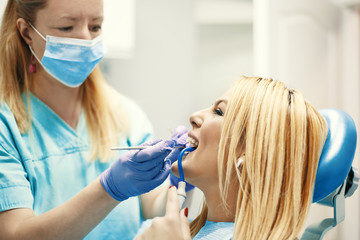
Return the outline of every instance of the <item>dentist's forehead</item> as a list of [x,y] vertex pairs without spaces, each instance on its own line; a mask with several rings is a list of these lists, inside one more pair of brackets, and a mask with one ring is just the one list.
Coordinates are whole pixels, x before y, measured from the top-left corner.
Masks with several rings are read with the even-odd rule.
[[78,20],[85,17],[88,18],[95,19],[99,18],[103,18],[103,0],[60,0],[62,1],[54,0],[48,0],[45,8],[40,10],[38,13],[44,13],[49,11],[52,14],[48,17],[57,18],[55,19],[69,18],[74,20]]

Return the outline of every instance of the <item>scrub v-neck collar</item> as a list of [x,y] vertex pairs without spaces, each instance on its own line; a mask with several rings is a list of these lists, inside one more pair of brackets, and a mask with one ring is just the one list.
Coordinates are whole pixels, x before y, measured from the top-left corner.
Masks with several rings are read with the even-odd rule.
[[[53,139],[57,139],[61,141],[65,141],[64,145],[71,139],[75,139],[79,140],[79,137],[83,136],[84,130],[86,130],[85,118],[85,114],[82,109],[76,128],[74,129],[68,124],[57,114],[43,102],[33,94],[30,91],[29,95],[30,101],[30,109],[32,121],[35,121],[42,126],[42,127]],[[25,106],[27,106],[27,94],[23,92],[22,97]]]

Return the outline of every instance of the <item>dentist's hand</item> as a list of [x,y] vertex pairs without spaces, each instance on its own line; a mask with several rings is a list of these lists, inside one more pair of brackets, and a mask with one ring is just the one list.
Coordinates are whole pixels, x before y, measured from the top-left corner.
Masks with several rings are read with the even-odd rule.
[[170,160],[164,160],[170,152],[175,144],[174,141],[158,141],[151,142],[143,145],[150,145],[151,147],[138,151],[139,150],[134,150],[130,151],[120,156],[120,158],[116,161],[105,171],[101,174],[100,179],[102,185],[107,192],[115,199],[119,201],[123,201],[130,197],[139,195],[148,192],[161,184],[169,175],[171,165]]
[[170,239],[175,240],[191,240],[191,236],[190,231],[189,222],[187,218],[187,208],[180,211],[176,188],[172,186],[168,191],[168,198],[166,208],[166,213],[164,217],[158,217],[154,218],[150,227],[145,230],[142,234],[137,236],[134,240],[154,240],[152,239],[161,240],[166,240]]
[[[170,184],[174,186],[177,186],[177,188],[180,181],[180,178],[176,177],[171,171],[170,173]],[[185,192],[187,192],[192,190],[196,187],[195,186],[185,181],[186,185],[185,186]]]
[[176,141],[177,145],[184,145],[184,146],[188,144],[187,142],[188,134],[188,129],[184,126],[179,125],[176,129],[175,129],[173,134],[171,138],[171,139]]

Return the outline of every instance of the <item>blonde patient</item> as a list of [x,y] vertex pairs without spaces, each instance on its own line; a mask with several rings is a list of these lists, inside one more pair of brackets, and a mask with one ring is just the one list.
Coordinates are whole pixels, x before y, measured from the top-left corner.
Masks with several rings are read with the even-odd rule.
[[[183,212],[178,209],[169,207],[165,217],[154,219],[152,225],[138,239],[178,239],[202,239],[249,239],[253,240],[272,239],[296,239],[304,224],[312,198],[319,157],[327,135],[326,122],[314,107],[305,100],[300,92],[288,89],[282,82],[270,79],[242,77],[238,82],[209,108],[192,114],[190,120],[193,129],[189,133],[190,142],[197,146],[196,150],[188,154],[183,161],[183,168],[186,181],[196,186],[204,193],[205,199],[202,211],[198,217],[191,222],[189,227]],[[175,193],[170,188],[168,204],[176,205]],[[178,166],[176,161],[172,166],[172,172],[178,176]],[[182,231],[169,231],[172,227]]]

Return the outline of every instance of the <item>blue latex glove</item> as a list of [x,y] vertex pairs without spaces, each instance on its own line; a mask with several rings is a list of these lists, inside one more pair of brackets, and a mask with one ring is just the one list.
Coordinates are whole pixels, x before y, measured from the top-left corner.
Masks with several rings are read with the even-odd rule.
[[177,145],[177,146],[182,145],[188,147],[189,143],[187,142],[188,134],[188,129],[184,126],[178,126],[175,130],[171,138],[171,139],[176,141]]
[[[173,134],[171,139],[175,141],[176,142],[176,146],[185,145],[183,146],[188,147],[191,145],[187,142],[188,134],[188,130],[186,127],[182,126],[178,126],[175,130]],[[171,161],[171,164],[179,159],[178,158],[178,157],[180,153],[183,149],[174,148],[167,158]],[[178,186],[180,179],[174,175],[170,172],[170,181],[171,185]],[[195,188],[196,187],[186,182],[185,192],[186,191],[187,192]]]
[[[174,186],[178,187],[178,183],[180,182],[180,178],[176,177],[175,175],[170,172],[170,184]],[[196,187],[195,186],[185,181],[186,185],[185,188],[185,192],[187,192],[192,190]]]
[[148,192],[161,184],[169,175],[171,164],[169,159],[164,160],[173,148],[175,145],[175,141],[161,141],[159,140],[151,142],[142,145],[152,146],[142,150],[133,150],[121,155],[119,159],[113,163],[110,167],[101,174],[100,179],[102,185],[107,192],[115,199],[119,201],[123,201],[130,197],[139,195]]

